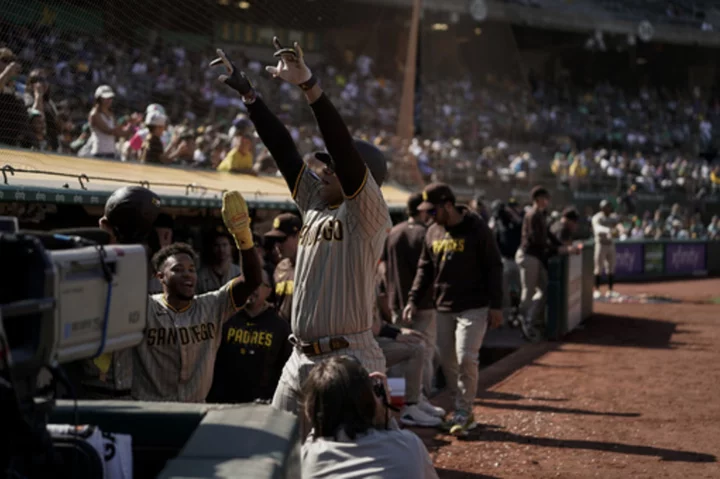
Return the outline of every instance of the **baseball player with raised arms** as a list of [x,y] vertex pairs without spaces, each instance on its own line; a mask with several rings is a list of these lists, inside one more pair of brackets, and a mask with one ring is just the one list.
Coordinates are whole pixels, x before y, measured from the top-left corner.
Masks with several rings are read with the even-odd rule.
[[[248,80],[219,49],[214,65],[223,62],[228,73],[219,79],[240,93],[260,137],[274,158],[287,183],[303,219],[296,260],[291,326],[295,348],[285,367],[273,400],[273,406],[298,414],[298,393],[304,380],[316,362],[333,355],[354,355],[369,372],[385,372],[385,358],[372,333],[373,307],[375,300],[375,273],[391,223],[389,213],[380,188],[387,170],[386,160],[381,152],[371,144],[353,139],[340,115],[304,62],[302,49],[296,42],[293,49],[283,47],[275,37],[277,66],[265,68],[274,76],[300,87],[312,109],[328,152],[317,152],[305,163],[287,130],[256,93]],[[308,428],[301,416],[303,428]]]
[[255,250],[247,205],[240,193],[233,191],[224,193],[222,212],[224,222],[241,252],[244,269],[244,279],[234,278],[218,290],[199,295],[195,294],[197,279],[195,254],[189,245],[177,243],[162,248],[153,258],[153,266],[163,287],[163,294],[151,295],[148,304],[147,326],[143,340],[133,351],[132,399],[151,401],[204,402],[212,384],[215,360],[221,341],[223,323],[243,307],[262,281],[260,260]]

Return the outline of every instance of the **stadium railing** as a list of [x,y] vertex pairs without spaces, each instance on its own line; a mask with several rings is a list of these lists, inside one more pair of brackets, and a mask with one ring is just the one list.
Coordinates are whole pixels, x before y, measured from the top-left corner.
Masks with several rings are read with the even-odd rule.
[[[670,279],[685,279],[720,276],[720,241],[692,240],[630,240],[616,243],[616,281],[621,282],[648,282]],[[547,338],[552,339],[559,339],[576,328],[581,322],[593,315],[594,260],[594,242],[590,241],[585,243],[581,254],[576,256],[561,256],[553,258],[549,265],[549,280],[547,310]]]

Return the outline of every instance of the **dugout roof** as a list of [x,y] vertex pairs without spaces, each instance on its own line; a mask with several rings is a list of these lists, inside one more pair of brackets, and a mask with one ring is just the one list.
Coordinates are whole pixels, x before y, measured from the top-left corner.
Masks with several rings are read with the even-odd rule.
[[[190,208],[220,208],[223,190],[237,190],[241,192],[251,207],[271,209],[295,209],[285,182],[282,177],[254,176],[168,166],[145,165],[138,163],[76,157],[10,149],[0,149],[0,161],[3,177],[0,181],[0,201],[14,201],[64,203],[91,205],[103,204],[112,191],[124,185],[144,185],[162,197],[166,206]],[[409,192],[393,186],[383,186],[383,193],[391,212],[403,212]]]

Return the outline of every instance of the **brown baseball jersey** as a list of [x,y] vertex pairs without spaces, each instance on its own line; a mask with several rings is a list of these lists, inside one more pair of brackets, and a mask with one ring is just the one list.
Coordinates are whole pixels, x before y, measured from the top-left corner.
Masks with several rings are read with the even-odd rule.
[[285,258],[277,265],[274,272],[275,294],[275,307],[279,316],[289,322],[291,320],[291,316],[294,288],[294,278],[295,268],[290,258]]
[[143,342],[134,349],[134,361],[132,391],[133,398],[138,400],[155,401],[204,402],[212,384],[213,371],[217,351],[220,345],[223,323],[239,310],[232,297],[232,283],[228,283],[218,290],[195,296],[192,302],[184,310],[175,310],[166,303],[163,294],[150,296],[148,305],[147,326]]

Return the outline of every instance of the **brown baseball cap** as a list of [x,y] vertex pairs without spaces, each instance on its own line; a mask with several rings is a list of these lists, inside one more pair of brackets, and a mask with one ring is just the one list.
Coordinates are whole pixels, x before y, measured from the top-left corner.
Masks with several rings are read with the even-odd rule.
[[425,187],[422,193],[423,202],[416,208],[420,211],[425,211],[434,209],[437,206],[445,202],[449,201],[454,204],[456,200],[455,196],[449,185],[442,183],[432,183]]
[[292,213],[282,213],[275,218],[273,222],[273,228],[264,235],[264,237],[282,239],[297,234],[302,227],[302,221],[299,217]]

